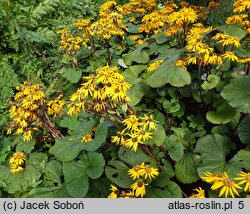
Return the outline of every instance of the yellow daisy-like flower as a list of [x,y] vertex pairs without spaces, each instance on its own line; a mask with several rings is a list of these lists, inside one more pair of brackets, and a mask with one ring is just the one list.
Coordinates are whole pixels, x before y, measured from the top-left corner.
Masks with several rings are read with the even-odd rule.
[[200,187],[192,190],[196,191],[194,192],[198,192],[197,193],[193,193],[189,198],[205,198],[205,190],[204,190]]
[[133,180],[135,180],[139,178],[143,175],[144,163],[144,161],[141,165],[137,165],[132,168],[128,170],[128,173]]
[[114,136],[111,137],[111,142],[116,144],[119,145],[125,145],[125,141],[124,136],[121,132],[118,132],[118,135]]
[[204,176],[201,177],[203,180],[209,183],[222,180],[223,175],[220,173],[214,173],[206,172],[205,171]]
[[127,134],[131,137],[130,138],[126,140],[124,146],[130,148],[135,151],[137,150],[139,144],[144,144],[138,137],[130,134]]
[[15,152],[17,153],[13,153],[15,154],[10,158],[9,163],[11,170],[11,171],[13,174],[19,172],[23,171],[24,169],[26,157],[24,153],[22,152]]
[[142,116],[144,117],[140,117],[141,123],[142,124],[144,129],[148,128],[150,130],[156,130],[157,126],[156,122],[158,122],[154,120],[153,115],[148,116],[146,115]]
[[146,195],[146,186],[149,185],[141,181],[138,181],[131,185],[132,191],[133,191],[135,196],[138,197],[142,197]]
[[230,51],[226,51],[228,52],[224,52],[226,53],[221,56],[225,58],[225,59],[229,59],[233,61],[238,61],[238,57],[232,52]]
[[156,61],[152,63],[148,66],[147,71],[150,72],[158,68],[164,61],[165,60],[156,60]]
[[237,194],[235,195],[239,196],[238,190],[236,189],[242,189],[241,187],[232,181],[231,180],[226,172],[224,172],[221,180],[219,180],[215,181],[213,185],[211,187],[212,190],[215,190],[220,189],[219,193],[219,197],[221,197],[224,193],[226,198],[228,197],[228,193],[229,194],[234,198],[234,194]]
[[185,60],[179,59],[177,60],[175,65],[181,67],[186,67],[186,62],[184,61]]
[[139,120],[139,119],[136,115],[132,114],[133,115],[130,115],[125,119],[121,122],[125,125],[126,125],[126,128],[132,130],[137,130],[139,125],[140,125]]
[[214,39],[219,43],[220,43],[224,46],[231,45],[235,45],[233,46],[239,47],[240,45],[240,40],[238,38],[231,36],[221,33],[217,33],[213,38]]
[[238,0],[234,3],[233,7],[234,5],[234,10],[232,11],[237,12],[241,12],[246,11],[250,9],[250,1],[248,0]]
[[233,179],[236,180],[241,181],[237,184],[240,185],[245,184],[244,191],[247,192],[245,191],[250,191],[250,172],[246,173],[247,172],[241,172],[237,175],[240,176]]
[[113,191],[109,194],[108,198],[118,198],[120,194],[120,192],[117,187],[116,187],[112,185],[111,186],[110,190]]
[[122,191],[120,195],[120,198],[135,198],[135,196],[133,192],[134,191]]
[[145,179],[149,178],[151,180],[152,178],[155,179],[155,177],[159,175],[158,169],[151,167],[150,168],[147,164],[141,171],[142,177],[143,175]]
[[139,129],[135,131],[134,134],[134,135],[138,137],[138,140],[142,140],[145,141],[152,138],[152,135],[153,133],[145,131],[144,129]]

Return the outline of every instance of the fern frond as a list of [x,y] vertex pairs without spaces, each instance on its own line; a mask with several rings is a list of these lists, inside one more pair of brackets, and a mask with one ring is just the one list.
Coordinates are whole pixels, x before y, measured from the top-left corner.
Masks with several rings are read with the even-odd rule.
[[35,19],[40,20],[42,19],[42,17],[49,15],[55,11],[59,7],[61,0],[45,0],[41,2],[32,12],[31,17]]

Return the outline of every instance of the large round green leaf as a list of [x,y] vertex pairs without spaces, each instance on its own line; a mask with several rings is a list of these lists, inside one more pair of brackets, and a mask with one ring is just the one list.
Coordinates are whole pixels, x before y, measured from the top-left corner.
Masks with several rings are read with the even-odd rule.
[[220,26],[214,29],[217,30],[215,29],[222,31],[223,31],[224,34],[238,38],[240,40],[246,36],[247,35],[247,31],[242,28],[241,26],[233,24],[227,24]]
[[95,179],[101,176],[104,170],[105,161],[102,154],[100,154],[96,152],[87,152],[79,157],[82,162],[86,167],[86,172],[88,176],[92,179]]
[[146,45],[141,45],[133,51],[129,53],[123,55],[123,59],[127,66],[131,65],[133,61],[134,62],[141,63],[141,64],[145,64],[149,61],[149,57],[147,53],[142,49],[146,47]]
[[94,151],[98,149],[105,140],[107,135],[107,130],[110,125],[111,127],[111,123],[107,121],[102,123],[98,125],[96,130],[95,133],[95,137],[94,139],[90,141],[85,143],[81,142],[82,137],[90,133],[94,124],[94,121],[90,120],[92,121],[86,121],[82,122],[79,126],[72,134],[72,136],[68,136],[63,138],[64,139],[57,139],[55,145],[50,148],[50,153],[54,155],[57,158],[62,161],[70,161],[76,158],[82,150],[90,151]]
[[117,185],[122,188],[130,188],[134,181],[133,180],[128,174],[129,167],[127,165],[120,161],[111,160],[105,168],[105,172],[107,176],[111,181]]
[[238,132],[240,140],[244,143],[246,144],[250,144],[250,117],[247,117],[243,119],[240,124],[238,128]]
[[63,171],[66,187],[71,196],[74,197],[78,198],[83,197],[87,194],[89,186],[87,173],[86,172],[86,167],[81,161],[75,162],[77,161],[72,161],[70,162],[64,162],[63,165]]
[[250,92],[249,88],[250,82],[250,76],[246,76],[236,79],[235,78],[232,82],[224,87],[221,93],[222,97],[228,101],[231,106],[235,108],[244,113],[249,113],[250,111]]
[[124,147],[120,147],[119,152],[118,150],[118,155],[121,160],[129,165],[131,168],[135,166],[135,165],[139,165],[144,162],[151,166],[156,167],[156,165],[154,161],[149,155],[144,152],[139,148],[135,152],[132,150],[128,148]]
[[180,161],[177,161],[175,167],[175,172],[177,179],[183,183],[189,183],[196,182],[199,178],[199,176],[197,172],[197,166],[194,154],[192,153],[185,153]]
[[235,176],[241,169],[243,166],[248,165],[247,160],[244,155],[244,157],[237,155],[232,159],[230,161],[226,162],[226,155],[228,155],[233,145],[232,144],[229,140],[228,138],[218,134],[213,134],[215,135],[207,135],[199,139],[197,143],[196,144],[195,152],[199,155],[198,162],[198,170],[199,176],[202,176],[204,172],[208,171],[211,172],[222,172],[226,171],[230,176]]
[[229,105],[228,104],[225,100],[218,100],[214,105],[215,109],[216,109],[215,111],[211,111],[207,112],[206,117],[208,121],[214,124],[225,124],[233,120],[236,114],[236,110]]
[[151,139],[150,139],[146,141],[145,140],[145,144],[150,145],[154,145],[159,146],[163,144],[166,138],[166,133],[164,127],[159,124],[157,124],[157,129],[155,130],[154,131]]
[[219,84],[219,79],[216,75],[210,74],[207,78],[207,80],[203,82],[203,84],[201,85],[204,90],[210,90],[217,86],[218,82]]
[[189,73],[185,67],[179,67],[175,66],[175,61],[173,60],[168,60],[163,63],[147,77],[146,82],[149,86],[154,87],[160,87],[168,83],[176,87],[182,87],[191,83],[191,77]]
[[139,79],[136,80],[132,86],[128,91],[127,94],[130,99],[131,99],[130,104],[132,106],[134,106],[140,102],[143,96],[149,92],[150,88],[145,82],[145,81],[139,78]]

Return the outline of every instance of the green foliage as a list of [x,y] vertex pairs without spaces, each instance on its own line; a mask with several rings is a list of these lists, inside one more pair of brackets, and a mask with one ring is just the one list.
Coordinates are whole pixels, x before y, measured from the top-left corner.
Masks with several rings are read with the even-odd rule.
[[228,100],[229,104],[233,107],[244,113],[249,113],[250,111],[250,93],[248,89],[247,89],[249,86],[250,76],[244,76],[244,77],[232,80],[232,82],[224,87],[221,93],[222,97],[227,100]]
[[211,111],[207,112],[206,117],[208,121],[214,124],[225,124],[229,122],[234,118],[236,114],[236,110],[230,106],[229,107],[228,103],[224,101],[226,100],[218,100],[214,105],[215,111]]
[[246,144],[250,144],[250,131],[249,133],[250,125],[250,118],[247,117],[245,118],[241,121],[239,125],[238,130],[239,137],[242,142]]
[[[47,197],[60,198],[107,197],[110,193],[110,185],[116,186],[120,192],[131,190],[131,185],[142,180],[147,184],[145,197],[153,198],[166,197],[177,198],[185,195],[192,196],[191,190],[200,186],[208,191],[208,183],[202,178],[205,172],[218,173],[227,172],[230,178],[234,178],[241,171],[250,172],[250,153],[249,148],[250,138],[249,45],[249,34],[244,26],[224,23],[226,19],[232,12],[232,6],[226,11],[203,9],[208,13],[205,19],[198,18],[195,22],[182,25],[180,31],[168,37],[165,30],[169,30],[170,23],[165,23],[155,31],[144,32],[140,29],[144,15],[132,13],[128,16],[124,15],[122,22],[127,29],[121,28],[122,35],[113,35],[109,38],[103,37],[103,32],[96,34],[98,27],[93,28],[86,45],[81,43],[75,54],[70,54],[62,47],[64,43],[59,41],[58,30],[69,28],[70,40],[84,33],[73,25],[79,18],[89,18],[91,23],[100,20],[101,16],[97,16],[100,2],[88,0],[45,0],[41,1],[29,0],[26,1],[0,1],[0,169],[0,192],[2,197]],[[10,115],[10,107],[15,105],[14,95],[19,91],[18,87],[24,81],[41,84],[41,89],[45,94],[44,100],[33,113],[40,123],[38,127],[32,127],[32,138],[29,142],[23,141],[22,130],[28,127],[23,120],[23,129],[16,129],[12,125],[15,109]],[[113,90],[109,74],[105,74],[108,81],[106,85],[99,79],[92,78],[100,72],[99,67],[108,66],[117,67],[122,76],[119,80],[119,87]],[[199,35],[201,41],[193,43],[210,48],[200,51],[188,48],[191,32],[200,25],[206,26],[213,25],[213,29]],[[140,165],[156,168],[159,173],[154,179],[142,177],[134,179],[128,174],[128,170],[135,169]],[[10,162],[13,152],[23,152],[27,158],[23,166],[23,171],[12,173]],[[218,32],[237,38],[241,45],[227,44],[214,39]],[[104,86],[117,95],[117,99],[102,98]],[[120,99],[125,82],[129,84],[127,94],[129,101]],[[125,120],[133,116],[137,119],[130,124],[139,124],[137,128],[129,128]],[[50,105],[59,95],[65,103],[61,109],[55,104]],[[218,56],[223,62],[207,62],[204,57]],[[49,108],[62,110],[56,115],[49,114]],[[205,6],[209,1],[188,1]],[[96,110],[95,103],[105,106],[105,110]],[[210,191],[206,195],[213,197],[219,197],[216,192]],[[227,52],[236,54],[236,58],[227,57]],[[159,66],[149,70],[154,62],[159,62]],[[27,117],[27,113],[19,111],[19,116]],[[165,5],[156,6],[156,11]],[[180,11],[182,6],[178,6],[175,11]],[[17,133],[10,133],[11,127]],[[138,147],[133,147],[138,140]],[[145,14],[152,13],[148,9]],[[26,105],[34,105],[24,101]],[[129,147],[127,141],[132,140]],[[240,192],[241,198],[246,196]],[[122,3],[130,1],[116,1]],[[132,36],[139,36],[135,40]],[[117,11],[111,15],[116,16]],[[131,18],[136,18],[132,23]]]

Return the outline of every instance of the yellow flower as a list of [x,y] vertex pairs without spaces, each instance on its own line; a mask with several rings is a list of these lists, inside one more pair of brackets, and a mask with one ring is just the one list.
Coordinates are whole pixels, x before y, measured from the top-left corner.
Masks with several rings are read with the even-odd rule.
[[218,33],[212,38],[216,40],[217,40],[218,43],[222,43],[223,46],[231,45],[235,45],[233,46],[239,47],[240,45],[240,40],[238,38],[224,34],[220,33]]
[[145,179],[149,178],[151,180],[152,178],[155,179],[155,177],[159,175],[158,169],[151,167],[150,168],[147,164],[142,170],[141,175],[142,173],[142,177],[143,175]]
[[222,55],[222,57],[226,58],[224,59],[229,59],[233,61],[238,61],[238,58],[233,52],[227,51],[226,50],[225,54]]
[[147,116],[148,115],[144,115],[144,117],[140,117],[141,124],[141,126],[142,124],[144,129],[149,128],[149,130],[156,130],[157,127],[156,122],[153,117],[153,115]]
[[137,136],[129,134],[130,138],[126,140],[124,146],[125,146],[132,149],[132,150],[136,151],[137,149],[139,144],[145,144],[140,140],[139,140]]
[[133,35],[129,36],[129,38],[136,41],[136,40],[140,38],[140,36],[136,35]]
[[145,141],[152,138],[152,135],[153,133],[145,131],[144,129],[139,129],[134,132],[134,136],[138,136],[137,137],[139,141],[141,140]]
[[137,130],[139,125],[140,125],[139,120],[136,115],[132,114],[133,115],[126,116],[128,117],[121,122],[125,125],[126,125],[126,129],[135,130]]
[[133,192],[134,191],[122,191],[120,195],[120,198],[135,198],[135,196]]
[[10,158],[9,162],[12,174],[13,173],[15,173],[20,172],[24,170],[26,157],[24,153],[22,152],[17,152]]
[[166,16],[159,11],[153,11],[152,13],[145,15],[142,19],[142,24],[139,29],[139,33],[143,32],[148,33],[155,33],[155,34],[161,31],[161,29],[165,24],[166,20]]
[[250,173],[248,172],[249,173],[243,172],[241,172],[237,175],[240,176],[233,179],[236,180],[241,181],[237,184],[240,185],[245,184],[244,191],[250,191]]
[[201,177],[203,180],[209,183],[222,180],[223,175],[220,173],[214,173],[206,172],[205,171],[204,176]]
[[112,136],[111,138],[111,142],[116,144],[119,145],[125,145],[125,142],[124,135],[121,133],[119,131],[117,136]]
[[158,68],[164,61],[165,60],[156,60],[156,61],[152,63],[148,66],[147,71],[150,72]]
[[32,85],[30,82],[24,82],[23,84],[17,87],[17,90],[19,90],[14,97],[14,102],[13,100],[12,106],[10,110],[10,116],[13,120],[11,124],[10,125],[9,133],[14,129],[16,129],[16,133],[19,134],[23,134],[23,137],[24,141],[30,141],[32,137],[32,131],[30,130],[34,130],[34,126],[38,127],[39,125],[39,121],[38,114],[37,112],[40,107],[43,106],[46,101],[44,92],[42,90],[42,86],[39,84]]
[[136,21],[136,19],[137,18],[133,17],[129,20],[129,22],[133,22],[132,23]]
[[109,190],[113,191],[109,194],[108,198],[118,198],[120,194],[120,192],[117,187],[116,187],[112,185],[111,184],[111,189]]
[[138,181],[131,185],[132,191],[133,191],[135,196],[138,197],[142,197],[146,195],[146,188],[145,188],[148,184],[145,183],[141,181]]
[[180,59],[177,60],[175,65],[181,67],[185,67],[186,66],[186,62],[184,60]]
[[219,197],[221,197],[224,193],[226,198],[228,197],[228,193],[229,194],[234,198],[234,194],[237,194],[235,195],[239,196],[237,189],[243,189],[240,186],[233,182],[231,180],[226,172],[225,172],[223,173],[222,174],[222,178],[219,180],[215,180],[212,186],[211,187],[212,190],[215,190],[220,189],[219,193]]
[[245,11],[250,10],[250,1],[248,0],[238,0],[234,3],[233,7],[234,5],[234,10],[232,11],[237,12],[241,12]]
[[238,15],[234,15],[230,17],[227,18],[226,23],[229,24],[240,24],[238,23],[243,24],[243,20],[247,18],[249,16],[246,14],[242,14]]
[[32,138],[32,134],[31,130],[27,130],[29,131],[26,131],[23,133],[23,137],[24,141],[30,141]]
[[91,134],[87,134],[89,135],[85,135],[84,138],[83,136],[81,142],[88,142],[92,140],[92,135]]
[[62,99],[63,95],[61,95],[63,94],[59,95],[56,99],[48,101],[47,103],[48,107],[48,115],[53,115],[54,117],[58,115],[61,115],[63,113],[63,109],[65,105],[66,101]]
[[187,56],[186,62],[189,64],[197,64],[197,58],[194,56],[189,56],[188,58]]
[[174,12],[170,14],[167,18],[167,22],[172,25],[184,26],[182,25],[186,24],[193,23],[197,20],[198,17],[196,13],[192,8],[188,7],[189,8],[185,7],[183,8],[177,12]]
[[192,189],[198,193],[194,193],[188,198],[205,198],[205,190],[204,190],[200,187],[195,189]]
[[142,165],[137,165],[133,167],[134,168],[128,170],[128,173],[133,180],[135,180],[139,178],[141,177],[139,176],[142,176],[143,171],[144,167],[144,163],[140,164]]

